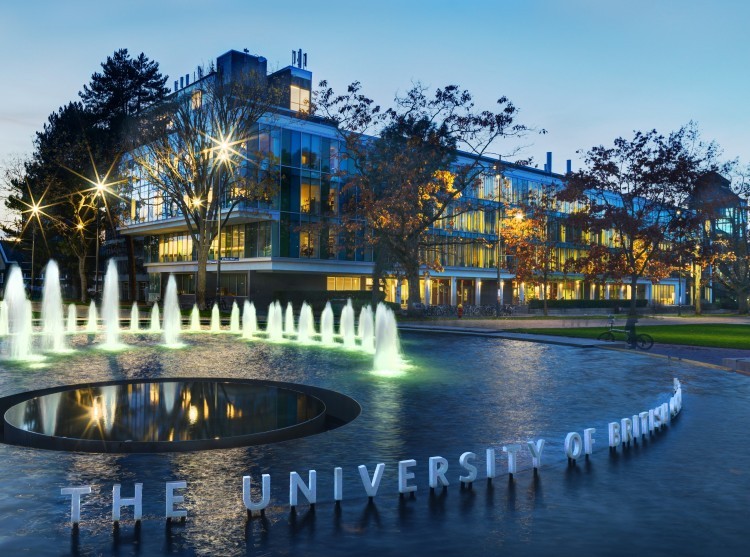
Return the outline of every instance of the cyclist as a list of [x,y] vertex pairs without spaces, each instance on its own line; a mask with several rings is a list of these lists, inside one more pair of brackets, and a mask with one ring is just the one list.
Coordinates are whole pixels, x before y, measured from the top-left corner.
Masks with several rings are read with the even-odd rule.
[[627,342],[630,348],[636,348],[636,324],[638,321],[636,314],[629,314],[626,321],[625,328],[627,335]]

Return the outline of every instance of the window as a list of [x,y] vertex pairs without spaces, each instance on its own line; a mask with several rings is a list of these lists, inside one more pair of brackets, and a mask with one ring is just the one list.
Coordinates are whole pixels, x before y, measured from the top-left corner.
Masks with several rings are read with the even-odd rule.
[[350,277],[344,276],[327,276],[327,290],[332,291],[360,290],[361,281],[359,276]]
[[300,257],[309,258],[319,258],[317,235],[315,232],[305,231],[300,231]]
[[295,85],[290,85],[290,109],[295,111],[306,112],[309,110],[310,98],[310,91],[299,87]]
[[318,179],[303,177],[301,182],[300,191],[300,212],[315,215],[320,214],[320,203],[321,199],[320,184]]

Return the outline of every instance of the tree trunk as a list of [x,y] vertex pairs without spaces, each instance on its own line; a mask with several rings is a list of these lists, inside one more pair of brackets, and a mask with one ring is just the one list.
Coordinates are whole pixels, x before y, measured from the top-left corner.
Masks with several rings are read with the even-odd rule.
[[637,282],[638,278],[634,276],[631,279],[631,291],[630,306],[629,315],[637,315]]
[[695,264],[692,269],[692,274],[694,278],[693,283],[693,301],[696,315],[701,315],[702,313],[701,289],[702,269],[702,265]]
[[743,291],[736,293],[737,297],[738,309],[738,314],[748,314],[748,300],[747,293]]
[[126,248],[128,264],[130,301],[136,301],[137,297],[136,267],[135,260],[134,239],[129,234],[126,238]]
[[371,300],[372,306],[374,309],[381,300],[380,291],[380,284],[384,274],[384,267],[382,257],[376,254],[372,274],[372,283]]
[[408,283],[408,290],[409,294],[407,303],[408,305],[407,314],[413,315],[419,313],[415,310],[414,305],[421,302],[421,295],[419,283],[419,265],[415,262],[409,262],[409,264],[404,266],[405,268],[405,272]]
[[80,295],[80,301],[83,303],[88,303],[87,279],[86,272],[86,253],[78,256],[78,271],[79,275],[81,292]]
[[199,246],[197,251],[198,259],[196,283],[196,303],[201,311],[206,309],[206,292],[207,272],[208,252],[210,248],[210,243],[206,246]]

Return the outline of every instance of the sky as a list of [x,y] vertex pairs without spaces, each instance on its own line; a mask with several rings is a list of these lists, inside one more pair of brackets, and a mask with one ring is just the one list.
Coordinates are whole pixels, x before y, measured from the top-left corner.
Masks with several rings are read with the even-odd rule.
[[743,0],[461,0],[282,1],[230,0],[130,0],[121,2],[76,0],[4,0],[0,5],[0,166],[32,152],[34,136],[52,112],[73,99],[112,52],[125,47],[134,56],[142,52],[159,63],[161,71],[173,81],[234,48],[267,57],[270,70],[290,65],[292,49],[305,50],[315,83],[325,78],[336,91],[360,80],[364,93],[385,106],[417,81],[432,88],[454,83],[472,92],[477,108],[491,109],[498,98],[505,95],[520,109],[519,122],[547,133],[534,133],[497,147],[503,155],[521,148],[519,157],[532,157],[541,168],[548,150],[553,153],[553,171],[564,172],[566,158],[577,168],[583,164],[583,153],[595,145],[609,145],[618,136],[631,137],[634,130],[656,129],[665,134],[695,120],[704,139],[717,141],[727,159],[750,160],[750,110],[746,102],[750,81],[750,3]]

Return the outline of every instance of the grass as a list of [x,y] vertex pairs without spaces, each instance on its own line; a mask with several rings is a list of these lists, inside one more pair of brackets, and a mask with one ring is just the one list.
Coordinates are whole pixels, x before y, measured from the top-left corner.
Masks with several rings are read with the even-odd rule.
[[[651,335],[656,343],[750,350],[750,325],[722,324],[691,324],[689,325],[658,325],[643,327],[637,327],[636,333],[644,332]],[[589,328],[548,328],[514,329],[513,332],[584,338],[596,338],[608,328],[604,327],[591,327]],[[625,340],[625,334],[615,334],[616,340]]]

